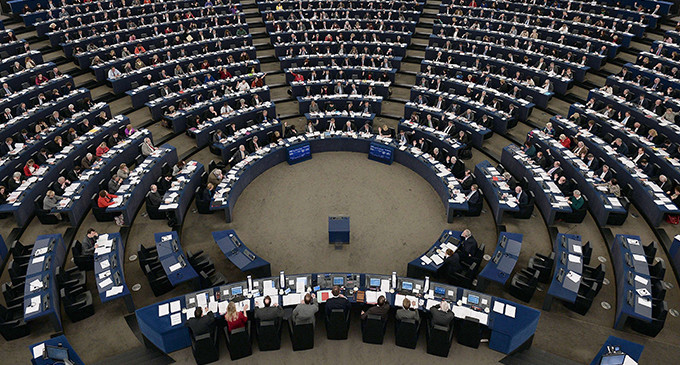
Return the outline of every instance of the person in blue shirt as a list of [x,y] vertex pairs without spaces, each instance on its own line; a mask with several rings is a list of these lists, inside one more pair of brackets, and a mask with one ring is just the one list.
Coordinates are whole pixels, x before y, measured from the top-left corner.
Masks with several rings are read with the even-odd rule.
[[204,79],[204,83],[212,82],[216,81],[214,77],[209,73],[207,73]]

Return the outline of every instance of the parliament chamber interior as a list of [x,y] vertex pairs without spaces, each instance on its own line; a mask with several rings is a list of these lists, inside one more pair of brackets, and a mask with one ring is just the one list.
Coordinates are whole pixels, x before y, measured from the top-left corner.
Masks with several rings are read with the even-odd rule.
[[0,340],[1,364],[163,364],[339,362],[501,364],[672,364],[680,359],[680,30],[679,1],[640,0],[1,0],[0,31]]

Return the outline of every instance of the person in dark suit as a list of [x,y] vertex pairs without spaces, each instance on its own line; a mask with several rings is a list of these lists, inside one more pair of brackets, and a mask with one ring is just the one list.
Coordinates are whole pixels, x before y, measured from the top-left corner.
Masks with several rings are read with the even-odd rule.
[[547,160],[542,151],[538,151],[536,154],[536,156],[534,158],[534,162],[539,166],[543,168],[547,165]]
[[368,315],[378,315],[384,320],[386,320],[390,310],[390,306],[386,299],[384,295],[380,295],[377,300],[377,305],[371,307],[361,312],[361,317],[362,321],[367,319]]
[[654,173],[654,166],[651,164],[649,162],[646,158],[642,158],[640,162],[640,166],[639,167],[642,172],[649,177],[653,177]]
[[673,186],[672,182],[669,181],[665,175],[659,175],[658,179],[657,184],[664,192],[664,193],[669,194],[673,191]]
[[461,238],[462,240],[460,244],[459,249],[457,253],[461,258],[461,260],[466,261],[475,256],[477,252],[478,246],[477,242],[469,229],[465,229],[461,234]]
[[455,156],[447,156],[446,163],[448,165],[451,172],[454,176],[456,178],[461,178],[464,176],[465,172],[465,164],[459,159]]
[[518,202],[519,207],[520,211],[516,214],[523,216],[527,213],[527,210],[531,208],[528,203],[529,203],[529,198],[527,193],[523,192],[522,188],[518,185],[515,189],[515,196]]
[[335,309],[342,309],[346,314],[351,308],[351,304],[345,296],[340,293],[340,286],[334,286],[331,291],[332,297],[327,300],[325,305],[326,315],[330,315],[331,311]]
[[608,165],[603,165],[600,169],[596,170],[595,175],[595,177],[601,180],[601,181],[608,182],[612,177],[612,173],[609,169]]
[[248,154],[245,149],[245,145],[240,145],[239,148],[228,162],[233,165],[235,165],[244,159],[245,159]]
[[185,322],[185,326],[189,328],[194,338],[207,333],[211,333],[215,325],[215,317],[212,311],[208,311],[204,317],[203,312],[200,307],[196,307],[194,311],[194,317],[189,319]]
[[274,302],[272,306],[272,301],[270,296],[265,296],[263,303],[264,307],[260,308],[255,308],[254,314],[255,318],[261,321],[268,321],[283,317],[283,308],[278,305],[279,304]]
[[471,170],[467,169],[463,178],[461,179],[457,179],[460,184],[463,191],[469,191],[471,186],[474,182],[474,179],[472,175]]
[[477,215],[481,212],[483,204],[483,199],[480,192],[478,190],[478,184],[473,184],[469,193],[467,194],[466,199],[468,203],[469,211],[467,212],[463,212],[464,215],[471,215],[469,216]]
[[450,309],[449,303],[443,300],[439,305],[432,307],[430,313],[432,317],[432,326],[436,325],[440,326],[449,327],[454,318],[454,314]]
[[621,138],[616,138],[612,144],[613,148],[620,154],[626,156],[624,155],[628,155],[628,146],[623,142]]
[[160,206],[162,203],[162,198],[158,191],[157,186],[153,183],[150,187],[150,191],[147,197],[147,208],[152,210],[154,211],[158,210]]
[[5,142],[0,145],[0,156],[4,156],[14,149],[14,143],[12,138],[11,137],[7,137],[5,141]]
[[443,264],[441,268],[442,272],[449,282],[453,281],[453,279],[457,273],[462,271],[463,267],[460,261],[460,254],[456,253],[451,249],[446,249],[446,256],[444,260]]
[[585,163],[591,171],[595,171],[598,170],[599,166],[599,162],[592,153],[589,153],[586,157]]
[[86,237],[84,239],[82,243],[82,255],[94,255],[94,249],[97,247],[96,243],[98,239],[98,234],[94,228],[89,228],[86,233]]

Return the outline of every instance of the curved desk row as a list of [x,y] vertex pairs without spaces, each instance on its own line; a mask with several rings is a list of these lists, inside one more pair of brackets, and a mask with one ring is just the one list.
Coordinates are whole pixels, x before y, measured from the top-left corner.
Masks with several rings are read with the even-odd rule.
[[503,148],[501,156],[501,163],[512,175],[525,179],[528,184],[528,189],[532,191],[536,198],[535,202],[548,225],[553,225],[557,214],[570,214],[572,210],[565,196],[544,169],[533,162],[518,146],[512,144]]
[[154,238],[158,254],[158,259],[167,276],[170,283],[174,286],[187,281],[193,281],[195,288],[200,288],[199,278],[198,274],[189,262],[180,244],[179,237],[176,231],[155,233]]
[[616,314],[614,328],[618,330],[623,329],[628,317],[648,322],[652,322],[652,287],[648,263],[639,236],[617,234],[610,250],[611,257],[616,279],[617,299]]
[[373,94],[385,98],[389,97],[389,88],[392,83],[388,81],[368,80],[340,79],[327,79],[322,75],[317,75],[317,80],[296,81],[290,82],[293,98],[302,97],[306,95],[306,88],[309,87],[311,95],[322,94],[323,87],[326,87],[328,94],[335,94],[335,89],[338,83],[342,85],[343,90],[352,90],[352,87],[355,86],[358,94],[364,95],[368,95],[368,90],[373,88]]
[[0,205],[0,212],[12,212],[19,226],[23,226],[29,222],[36,208],[35,199],[45,193],[50,185],[65,171],[71,169],[80,162],[79,158],[83,157],[89,149],[94,148],[103,141],[114,131],[120,131],[130,121],[125,117],[117,117],[99,127],[94,128],[78,138],[71,144],[65,147],[58,153],[49,159],[29,178],[14,192],[9,195],[8,204]]
[[625,201],[606,191],[600,190],[596,185],[603,182],[596,180],[588,166],[569,150],[564,147],[556,140],[538,130],[533,130],[527,139],[535,145],[537,150],[541,150],[545,152],[550,151],[550,155],[555,160],[561,162],[561,166],[566,177],[573,179],[577,182],[579,189],[588,199],[588,206],[593,217],[600,227],[610,224],[615,225],[620,225],[624,223],[628,213]]
[[119,298],[123,298],[129,312],[134,312],[135,308],[130,291],[125,281],[124,269],[125,259],[125,246],[122,240],[120,233],[115,233],[103,234],[98,236],[97,247],[94,252],[94,274],[100,299],[102,303],[114,300]]
[[[311,158],[314,153],[337,151],[344,151],[365,153],[374,156],[373,151],[378,150],[394,160],[417,173],[431,184],[434,189],[439,195],[444,205],[448,222],[453,222],[454,211],[468,211],[468,206],[459,184],[449,170],[442,164],[430,158],[428,154],[424,154],[416,148],[398,144],[396,140],[389,138],[385,138],[372,134],[359,134],[339,132],[333,133],[322,133],[317,132],[285,139],[276,144],[270,145],[248,156],[232,168],[218,186],[211,202],[210,210],[224,210],[227,223],[232,221],[234,207],[239,196],[251,181],[270,168],[285,161],[292,163]],[[292,159],[301,151],[304,155],[294,161]],[[307,149],[305,154],[302,149]]]
[[342,111],[348,109],[350,102],[352,105],[351,110],[355,112],[364,112],[364,103],[369,102],[369,113],[377,114],[381,114],[381,104],[383,100],[383,96],[369,96],[358,94],[354,95],[344,94],[336,94],[332,95],[314,95],[307,97],[298,96],[297,99],[299,106],[300,114],[306,114],[311,112],[311,102],[314,101],[320,110],[324,110],[333,111],[337,110]]
[[60,335],[44,341],[30,345],[29,349],[32,355],[31,362],[34,365],[54,365],[64,360],[64,356],[75,365],[85,365],[68,341],[64,335]]
[[413,133],[413,139],[425,138],[431,148],[438,147],[443,156],[458,156],[458,152],[466,146],[453,138],[451,134],[447,134],[442,131],[409,121],[403,120],[398,124],[398,131],[404,131],[409,133]]
[[58,332],[62,330],[60,300],[59,289],[55,275],[57,267],[61,266],[66,256],[66,248],[61,234],[38,235],[31,253],[31,259],[27,268],[24,291],[24,321],[28,322],[48,315],[55,331]]
[[201,185],[203,175],[205,171],[203,165],[196,161],[189,161],[186,165],[174,179],[170,188],[164,194],[162,203],[159,207],[159,211],[164,211],[174,216],[176,226],[181,226],[184,218],[196,191],[196,188]]
[[496,225],[502,224],[503,213],[506,212],[516,213],[520,212],[520,207],[514,192],[496,168],[492,166],[489,161],[485,160],[475,166],[474,174],[477,183],[487,199],[490,209],[492,210]]
[[555,240],[553,249],[555,256],[552,281],[544,299],[543,310],[550,311],[553,299],[555,298],[568,303],[574,303],[578,295],[582,279],[584,262],[582,248],[582,239],[580,235],[558,233]]
[[314,291],[321,303],[325,302],[333,285],[343,286],[343,292],[352,303],[371,303],[381,294],[385,295],[391,305],[400,306],[404,298],[408,298],[421,310],[426,311],[443,300],[453,303],[452,310],[457,318],[474,317],[491,330],[489,348],[507,354],[530,342],[536,330],[540,316],[540,311],[500,298],[444,284],[403,277],[358,273],[317,273],[287,276],[282,272],[278,277],[255,280],[249,277],[247,281],[233,283],[217,288],[212,288],[163,301],[137,310],[136,316],[142,334],[163,352],[169,353],[191,346],[189,329],[182,324],[193,315],[193,308],[199,305],[211,309],[216,315],[225,313],[228,301],[233,301],[240,308],[260,306],[264,295],[268,295],[282,306],[292,306],[298,304],[305,292]]
[[258,137],[259,145],[268,144],[271,140],[267,137],[276,131],[283,132],[281,123],[272,119],[272,120],[266,122],[236,130],[234,134],[222,139],[219,142],[211,144],[214,148],[220,151],[220,154],[225,164],[233,157],[240,145],[244,145],[248,151],[251,146],[249,144],[256,135]]
[[467,119],[462,116],[455,115],[455,113],[443,110],[435,107],[422,104],[417,104],[413,102],[407,102],[405,109],[405,119],[410,119],[412,114],[417,114],[422,125],[427,123],[427,115],[431,115],[432,119],[436,124],[428,127],[437,128],[444,126],[450,121],[454,123],[457,130],[463,130],[470,134],[470,143],[477,148],[481,148],[484,139],[491,137],[493,131],[473,121]]
[[256,278],[271,276],[271,266],[269,262],[260,257],[255,255],[252,250],[248,249],[240,238],[239,238],[234,230],[221,231],[211,232],[215,241],[228,260],[243,272]]
[[163,168],[174,166],[178,160],[176,147],[166,144],[157,149],[150,155],[137,165],[135,169],[131,171],[129,177],[122,182],[116,193],[121,200],[115,204],[105,209],[110,213],[119,213],[123,215],[125,225],[131,225],[137,211],[144,202],[151,185],[155,183],[162,174]]
[[504,285],[510,277],[519,258],[524,234],[504,232],[501,231],[496,248],[489,261],[481,271],[478,276],[478,282],[476,288],[483,291],[490,280]]
[[[92,204],[92,196],[99,192],[101,184],[111,178],[111,171],[115,169],[116,171],[121,163],[126,163],[130,165],[140,153],[140,146],[146,136],[151,138],[151,133],[147,130],[140,130],[123,141],[121,144],[114,146],[88,169],[81,172],[80,180],[72,182],[64,196],[70,200],[52,210],[53,213],[62,213],[67,215],[71,226],[77,226]],[[118,116],[111,120],[120,123],[120,128],[129,123],[128,117],[120,118]]]
[[[274,102],[266,101],[255,107],[250,107],[236,110],[230,114],[216,117],[204,122],[197,128],[190,128],[189,131],[196,137],[196,143],[198,147],[203,147],[210,144],[212,140],[211,134],[214,130],[224,128],[229,124],[234,124],[237,129],[241,129],[252,123],[254,123],[263,118],[262,112],[266,110],[268,115],[269,120],[273,119],[276,111]],[[268,89],[265,93],[269,94]]]

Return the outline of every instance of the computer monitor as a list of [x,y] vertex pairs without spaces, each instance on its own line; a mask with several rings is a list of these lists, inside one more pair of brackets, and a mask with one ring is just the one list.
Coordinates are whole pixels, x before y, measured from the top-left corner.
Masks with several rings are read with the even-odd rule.
[[69,360],[68,349],[69,348],[47,345],[45,345],[45,354],[49,359],[54,360],[62,361]]
[[408,282],[404,281],[403,283],[402,281],[402,288],[403,290],[407,290],[412,291],[413,287],[413,283],[412,282]]
[[435,286],[434,289],[434,291],[435,295],[439,295],[444,296],[446,294],[446,290],[442,287]]
[[370,278],[369,285],[371,287],[379,287],[381,286],[381,282],[380,278]]
[[333,277],[333,285],[337,285],[341,286],[344,285],[344,277],[340,277],[342,276],[338,277]]
[[479,303],[479,296],[470,294],[468,296],[468,303],[472,305],[478,305]]
[[231,294],[232,296],[241,295],[243,293],[242,286],[231,287]]

